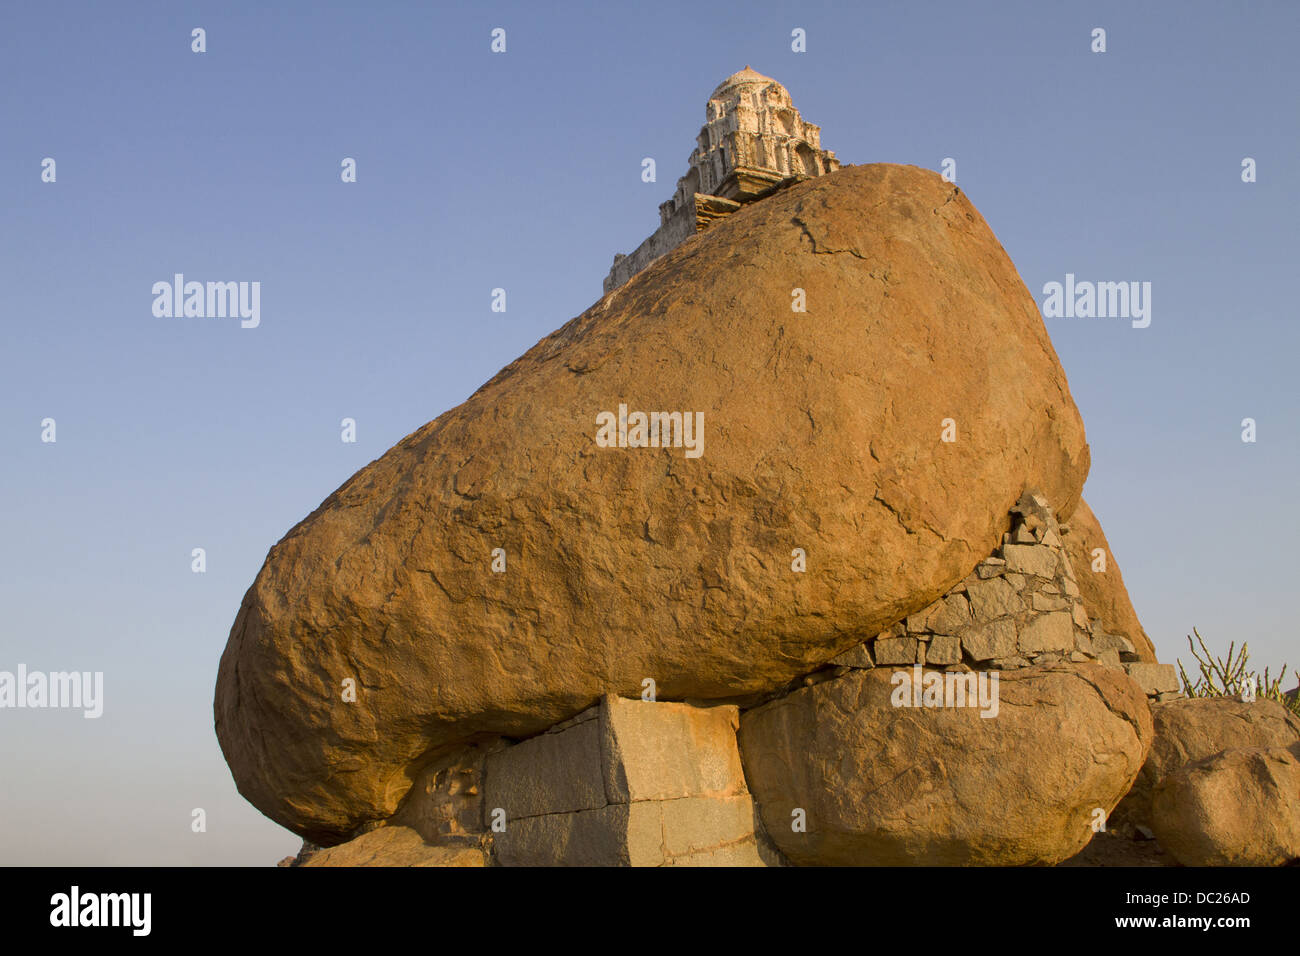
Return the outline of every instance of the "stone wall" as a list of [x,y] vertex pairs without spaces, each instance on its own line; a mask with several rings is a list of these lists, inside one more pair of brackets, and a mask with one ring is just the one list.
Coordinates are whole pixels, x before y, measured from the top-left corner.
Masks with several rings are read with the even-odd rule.
[[[607,293],[620,286],[651,263],[703,229],[715,219],[739,207],[739,203],[730,203],[731,210],[717,203],[728,203],[715,197],[692,194],[662,222],[660,228],[640,244],[632,254],[617,254],[611,269],[603,284],[603,291]],[[698,212],[704,210],[703,223]]]
[[921,665],[944,670],[1009,670],[1047,663],[1095,661],[1127,672],[1150,698],[1163,701],[1179,697],[1179,683],[1174,666],[1142,662],[1129,638],[1107,632],[1088,616],[1063,539],[1070,529],[1058,523],[1049,503],[1039,494],[1025,494],[1012,512],[1012,525],[999,548],[977,565],[970,575],[937,601],[831,661],[832,666],[854,668]]

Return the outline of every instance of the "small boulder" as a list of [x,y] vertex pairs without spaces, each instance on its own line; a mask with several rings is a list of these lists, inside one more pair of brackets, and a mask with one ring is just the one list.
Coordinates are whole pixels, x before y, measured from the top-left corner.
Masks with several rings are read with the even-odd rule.
[[1279,866],[1300,857],[1300,744],[1289,748],[1230,749],[1186,765],[1161,780],[1152,797],[1152,828],[1161,845],[1185,866]]
[[1300,742],[1300,718],[1275,701],[1260,699],[1248,703],[1232,698],[1186,698],[1150,705],[1154,726],[1154,738],[1149,755],[1130,792],[1116,809],[1114,822],[1147,827],[1152,827],[1150,802],[1152,793],[1164,778],[1190,764],[1230,749],[1287,748]]
[[996,684],[988,673],[926,673],[926,680],[984,682],[997,709],[975,706],[895,706],[908,698],[900,678],[886,669],[859,671],[794,692],[741,715],[741,758],[769,836],[792,862],[802,865],[1003,865],[1054,864],[1075,854],[1091,839],[1098,810],[1107,814],[1129,788],[1151,745],[1152,725],[1144,694],[1127,676],[1096,664],[1055,665],[1005,672]]

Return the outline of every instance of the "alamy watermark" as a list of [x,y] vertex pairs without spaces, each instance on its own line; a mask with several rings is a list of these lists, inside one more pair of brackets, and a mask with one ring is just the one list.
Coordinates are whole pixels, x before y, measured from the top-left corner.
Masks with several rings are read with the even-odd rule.
[[98,719],[103,713],[103,672],[52,672],[28,671],[25,664],[19,663],[16,672],[0,671],[0,708],[83,708],[83,718]]
[[910,671],[900,670],[892,674],[890,682],[894,687],[890,699],[893,707],[979,707],[981,718],[995,718],[999,709],[999,671],[982,671],[952,672],[926,671],[917,663]]
[[186,282],[183,274],[177,273],[171,282],[159,281],[153,284],[151,293],[155,296],[152,308],[153,316],[161,318],[181,317],[210,318],[240,317],[242,328],[256,328],[260,323],[260,281]]
[[619,403],[618,412],[603,411],[597,414],[595,421],[598,427],[595,437],[598,447],[638,448],[683,447],[687,458],[700,458],[704,450],[704,412],[629,412],[626,404]]
[[1073,273],[1067,273],[1064,283],[1052,281],[1044,285],[1042,311],[1044,318],[1129,318],[1133,328],[1147,328],[1151,321],[1151,281],[1109,282],[1076,281]]
[[56,927],[130,927],[134,936],[148,936],[151,931],[151,893],[82,893],[77,885],[72,885],[69,893],[56,893],[51,898],[50,925]]

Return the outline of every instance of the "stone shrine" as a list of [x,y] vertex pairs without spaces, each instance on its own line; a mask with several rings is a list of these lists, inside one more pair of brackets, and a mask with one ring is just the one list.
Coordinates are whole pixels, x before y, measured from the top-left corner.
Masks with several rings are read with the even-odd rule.
[[833,152],[820,148],[820,128],[803,120],[783,85],[747,67],[724,80],[711,94],[706,109],[707,123],[701,128],[687,173],[679,180],[673,197],[659,207],[661,226],[630,255],[618,254],[603,286],[606,294],[617,288],[656,259],[745,203],[761,198],[790,183],[831,173],[841,167]]

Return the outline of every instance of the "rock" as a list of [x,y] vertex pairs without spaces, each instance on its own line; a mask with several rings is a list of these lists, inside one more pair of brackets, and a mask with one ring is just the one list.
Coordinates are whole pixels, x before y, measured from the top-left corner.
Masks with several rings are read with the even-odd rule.
[[1037,544],[1028,545],[1016,544],[1007,544],[1003,550],[1008,569],[1014,572],[1021,572],[1043,578],[1050,579],[1056,577],[1059,560],[1056,552],[1045,546]]
[[599,720],[589,720],[555,734],[540,734],[488,757],[485,779],[484,806],[489,814],[500,808],[505,810],[507,819],[597,809],[607,804],[602,747],[602,732]]
[[306,867],[373,867],[378,866],[423,867],[482,867],[486,865],[486,852],[478,846],[432,846],[426,843],[414,829],[401,826],[382,826],[338,846],[320,850],[308,856],[300,865]]
[[990,621],[999,617],[1015,614],[1025,609],[1023,601],[1011,584],[1003,577],[997,577],[968,585],[967,592],[974,615],[979,621]]
[[1035,611],[1055,611],[1070,610],[1070,605],[1067,600],[1058,596],[1042,593],[1034,593],[1032,597],[1032,606]]
[[1155,789],[1152,800],[1152,830],[1162,846],[1184,866],[1280,866],[1300,857],[1300,743],[1289,748],[1231,749],[1183,766],[1163,779]]
[[935,665],[946,665],[959,663],[962,658],[961,642],[956,636],[936,635],[927,646],[925,663]]
[[944,598],[933,613],[927,618],[928,630],[938,634],[952,635],[972,623],[971,608],[966,597],[958,593]]
[[1163,693],[1176,692],[1180,689],[1179,676],[1173,664],[1167,664],[1132,662],[1124,665],[1124,669],[1149,697]]
[[497,843],[498,859],[505,866],[653,866],[676,865],[732,866],[765,866],[754,836],[754,808],[748,794],[727,798],[702,797],[608,805],[602,808],[575,813],[544,815],[510,822]]
[[1116,669],[1122,669],[1122,664],[1118,652],[1110,648],[1102,650],[1097,650],[1095,653],[1096,660],[1103,665]]
[[683,704],[624,699],[610,696],[602,700],[599,725],[602,733],[605,787],[609,802],[622,803],[699,796],[728,796],[747,793],[736,741],[739,714],[735,706],[699,707]]
[[831,663],[836,665],[862,669],[870,669],[874,667],[874,663],[867,645],[863,643],[855,646],[832,659]]
[[1016,504],[1014,511],[1021,516],[1026,526],[1033,530],[1051,527],[1055,520],[1051,513],[1047,499],[1041,493],[1027,492]]
[[303,865],[308,858],[313,854],[320,851],[322,848],[308,841],[304,840],[297,854],[292,857],[286,857],[282,859],[277,863],[277,867],[293,867]]
[[[1125,636],[1134,645],[1138,660],[1153,663],[1157,661],[1153,645],[1140,623],[1127,592],[1120,569],[1098,520],[1086,502],[1081,500],[1071,517],[1071,533],[1064,539],[1066,551],[1074,570],[1089,618],[1100,621],[1105,631]],[[1106,555],[1106,571],[1092,572],[1093,550],[1102,548]]]
[[1200,761],[1226,750],[1287,748],[1300,743],[1300,718],[1275,701],[1262,699],[1247,703],[1231,698],[1184,698],[1164,703],[1158,702],[1151,705],[1155,734],[1150,753],[1130,792],[1116,810],[1115,820],[1145,826],[1151,826],[1150,795],[1163,779],[1190,763]]
[[900,638],[878,639],[873,646],[875,661],[878,666],[897,665],[908,665],[918,661],[918,642],[914,637]]
[[1090,622],[1083,604],[1081,603],[1074,603],[1070,608],[1073,621],[1082,630],[1087,631],[1090,627]]
[[[318,842],[339,842],[365,823],[390,816],[426,762],[486,736],[526,737],[588,708],[605,693],[636,695],[651,677],[661,699],[726,699],[771,692],[947,592],[992,551],[1023,488],[1038,487],[1065,517],[1077,504],[1089,461],[1082,423],[1033,296],[987,225],[959,188],[920,168],[880,164],[841,169],[746,205],[669,252],[501,371],[462,404],[420,428],[348,480],[274,546],[240,606],[219,669],[214,706],[217,736],[241,793],[274,821]],[[676,410],[703,417],[702,446],[658,448],[598,446],[598,414],[616,415],[622,403],[633,413]],[[791,315],[791,288],[807,292],[809,316]],[[808,548],[808,573],[789,570],[793,547]],[[959,441],[941,441],[943,419],[956,421]],[[343,700],[344,680],[356,683],[356,702]]]
[[484,803],[488,813],[502,807],[508,819],[595,809],[614,803],[672,799],[689,796],[727,796],[747,792],[734,738],[738,715],[735,706],[697,707],[681,703],[628,700],[610,696],[592,711],[595,717],[558,732],[542,734],[487,756]]
[[1094,628],[1093,635],[1093,642],[1099,653],[1108,650],[1114,650],[1120,658],[1136,658],[1136,652],[1134,646],[1127,638],[1122,635],[1099,632]]
[[1050,651],[1068,653],[1074,649],[1074,629],[1071,615],[1067,612],[1052,612],[1037,615],[1020,629],[1018,647],[1022,654],[1032,654]]
[[961,643],[966,653],[973,661],[984,661],[1007,657],[1014,654],[1017,648],[1017,634],[1015,624],[1011,620],[1003,619],[970,628],[961,635]]
[[[1152,734],[1146,699],[1127,676],[1089,663],[1029,668],[1000,675],[998,716],[984,719],[978,707],[893,707],[891,674],[882,670],[855,671],[840,679],[801,690],[741,714],[740,742],[743,761],[768,834],[791,862],[806,865],[1012,865],[1054,863],[1073,855],[1090,839],[1094,809],[1109,811],[1126,791],[1143,762]],[[805,810],[806,833],[792,830],[792,812]],[[979,674],[939,676],[976,679]]]
[[544,733],[486,757],[484,813],[495,820],[494,845],[498,861],[507,866],[558,866],[762,865],[753,809],[736,745],[737,708],[733,706],[699,707],[681,703],[628,700],[609,696],[593,712],[593,718],[573,724],[557,733]]
[[438,845],[476,840],[485,834],[482,788],[486,756],[505,747],[508,743],[499,738],[494,738],[478,745],[462,749],[425,767],[419,774],[414,785],[389,823],[413,828],[429,843]]

